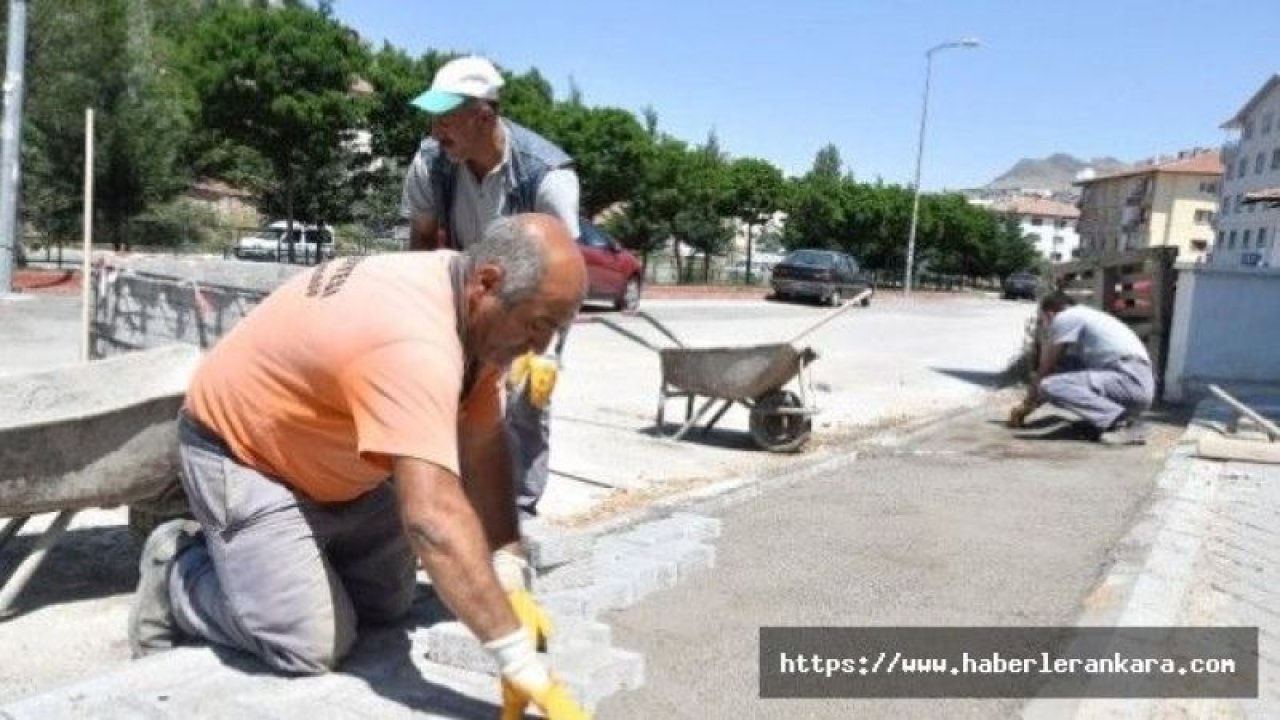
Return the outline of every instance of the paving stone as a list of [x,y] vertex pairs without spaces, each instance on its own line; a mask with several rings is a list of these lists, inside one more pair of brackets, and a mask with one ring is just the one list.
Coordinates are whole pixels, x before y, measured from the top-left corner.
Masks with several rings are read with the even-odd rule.
[[551,658],[552,665],[571,693],[591,710],[603,699],[621,690],[638,688],[644,683],[644,659],[639,653],[613,648],[599,648],[589,652],[576,652]]
[[427,657],[434,662],[462,669],[496,675],[498,668],[492,657],[470,630],[459,621],[448,621],[435,624],[427,629]]
[[539,572],[534,575],[530,584],[531,589],[539,593],[581,588],[591,584],[596,579],[595,564],[585,559],[556,566]]
[[585,533],[568,531],[552,527],[537,519],[523,521],[521,530],[524,537],[531,565],[537,570],[548,569],[588,557],[595,539]]

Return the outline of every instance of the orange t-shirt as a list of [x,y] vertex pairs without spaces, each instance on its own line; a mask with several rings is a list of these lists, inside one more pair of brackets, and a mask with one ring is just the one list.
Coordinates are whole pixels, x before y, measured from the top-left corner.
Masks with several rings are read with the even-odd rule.
[[185,400],[188,412],[224,440],[238,461],[283,482],[312,499],[323,502],[352,500],[387,479],[395,456],[419,457],[459,475],[458,434],[469,428],[492,428],[501,422],[498,371],[490,366],[479,372],[469,395],[463,399],[464,353],[458,330],[449,267],[453,252],[399,254],[335,260],[292,277],[255,308],[207,354],[195,374]]

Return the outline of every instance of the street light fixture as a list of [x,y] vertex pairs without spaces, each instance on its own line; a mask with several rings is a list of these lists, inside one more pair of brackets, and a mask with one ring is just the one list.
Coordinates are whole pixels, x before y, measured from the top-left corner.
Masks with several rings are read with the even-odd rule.
[[904,282],[904,296],[909,297],[911,292],[914,255],[921,191],[921,170],[924,147],[930,85],[932,57],[935,52],[953,48],[976,48],[981,43],[975,38],[964,38],[958,41],[939,44],[926,51],[926,72],[914,178],[914,198],[909,235]]

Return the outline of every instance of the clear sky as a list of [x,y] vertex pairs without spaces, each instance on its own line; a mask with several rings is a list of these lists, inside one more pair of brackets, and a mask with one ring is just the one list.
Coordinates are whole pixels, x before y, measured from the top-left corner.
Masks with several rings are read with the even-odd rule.
[[792,175],[806,171],[820,146],[833,142],[858,179],[909,183],[913,171],[925,71],[924,51],[936,44],[969,36],[981,39],[982,47],[935,53],[922,186],[927,189],[971,187],[987,183],[1019,159],[1066,152],[1085,159],[1110,155],[1127,162],[1196,146],[1220,146],[1226,135],[1220,128],[1280,66],[1280,0],[1240,0],[1224,3],[1201,0],[990,0],[757,0],[613,2],[609,0],[477,0],[448,3],[395,0],[336,0],[335,14],[371,42],[387,41],[417,56],[429,49],[482,53],[510,71],[538,68],[562,99],[574,83],[588,105],[657,109],[660,129],[686,141],[702,142],[713,129],[726,153],[766,159]]

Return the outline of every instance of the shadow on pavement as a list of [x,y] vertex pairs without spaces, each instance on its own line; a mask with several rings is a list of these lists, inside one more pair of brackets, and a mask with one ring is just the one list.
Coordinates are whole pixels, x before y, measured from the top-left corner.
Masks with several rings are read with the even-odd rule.
[[[105,527],[77,528],[68,530],[49,551],[43,562],[16,599],[8,620],[44,607],[134,592],[138,579],[138,554],[140,550],[126,526],[109,526]],[[33,548],[39,536],[33,533],[16,536],[0,550],[0,582],[7,580]]]
[[934,372],[955,378],[968,383],[982,387],[993,388],[1000,387],[1007,383],[1005,373],[1001,372],[981,371],[945,368],[936,368],[929,368]]

